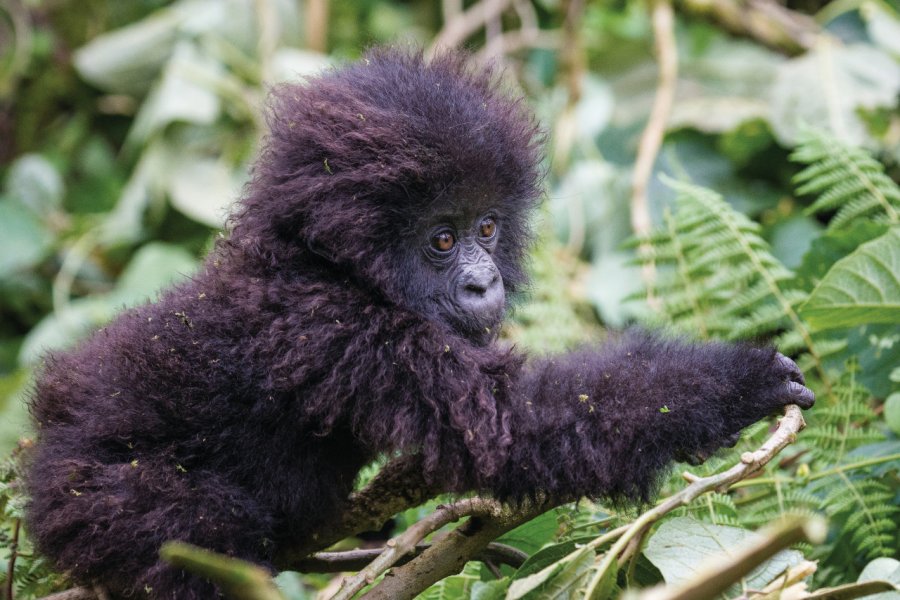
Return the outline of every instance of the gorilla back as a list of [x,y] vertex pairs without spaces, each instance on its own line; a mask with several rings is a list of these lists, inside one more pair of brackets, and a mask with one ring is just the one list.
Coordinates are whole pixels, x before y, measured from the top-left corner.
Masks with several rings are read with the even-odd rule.
[[558,356],[532,359],[493,343],[507,304],[527,283],[522,263],[529,244],[528,217],[541,195],[541,132],[521,101],[505,94],[495,74],[450,53],[428,62],[416,53],[377,49],[358,62],[273,91],[269,114],[270,131],[228,230],[197,276],[162,294],[158,301],[126,312],[79,347],[48,357],[35,386],[31,408],[39,436],[28,472],[28,526],[40,550],[81,582],[101,582],[117,593],[145,592],[156,598],[209,598],[216,593],[211,583],[160,563],[157,550],[165,540],[182,540],[269,566],[278,546],[300,538],[341,509],[360,467],[381,452],[420,453],[428,477],[442,478],[448,491],[476,490],[506,499],[543,493],[646,500],[663,470],[677,456],[703,456],[735,440],[740,429],[790,402],[807,407],[814,401],[795,365],[772,349],[720,344],[695,345],[639,334]]

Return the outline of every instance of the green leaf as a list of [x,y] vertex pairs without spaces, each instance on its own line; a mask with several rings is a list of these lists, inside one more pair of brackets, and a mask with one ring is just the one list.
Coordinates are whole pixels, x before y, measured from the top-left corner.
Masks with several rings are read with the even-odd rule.
[[473,585],[480,580],[478,576],[481,566],[476,563],[468,562],[460,574],[448,577],[436,583],[428,588],[418,596],[418,600],[457,600],[469,597],[469,592]]
[[864,2],[860,8],[860,13],[866,22],[868,33],[874,43],[900,59],[900,20],[895,12],[890,12],[876,2]]
[[52,246],[53,236],[33,214],[18,204],[0,198],[0,276],[7,276],[21,270],[30,268],[40,262],[48,253]]
[[172,173],[168,189],[172,205],[184,214],[194,220],[214,228],[223,228],[229,207],[239,194],[244,173],[236,173],[220,160],[197,157],[187,157],[178,163]]
[[809,299],[800,309],[800,313],[814,330],[850,327],[870,323],[900,324],[900,228],[892,228],[886,234],[861,246],[850,255],[836,263],[812,293]]
[[557,517],[558,508],[547,512],[501,536],[497,541],[506,544],[513,546],[529,554],[533,553],[546,543],[551,540],[558,527]]
[[895,392],[888,397],[884,405],[884,414],[886,423],[894,433],[900,435],[900,392]]
[[538,572],[515,581],[511,584],[507,596],[507,600],[518,600],[524,598],[575,598],[579,587],[589,571],[595,557],[595,553],[590,547],[583,547],[576,550],[561,560],[550,565]]
[[63,180],[57,169],[43,156],[36,154],[29,154],[21,157],[12,164],[6,180],[6,191],[11,198],[29,209],[37,216],[43,218],[50,212],[60,208],[65,190]]
[[505,596],[510,584],[509,578],[505,577],[501,579],[487,582],[481,581],[476,581],[472,586],[470,600],[504,600]]
[[122,273],[112,294],[115,303],[129,307],[151,300],[162,289],[174,282],[184,279],[196,269],[198,261],[180,246],[158,242],[151,242],[140,248]]
[[823,228],[817,221],[808,216],[794,215],[771,226],[768,231],[768,237],[771,243],[773,256],[783,263],[788,269],[796,269],[801,263],[803,257],[810,247],[813,241],[819,237]]
[[808,251],[804,254],[802,262],[797,268],[797,277],[796,281],[799,287],[810,292],[824,277],[830,269],[837,261],[851,253],[863,243],[870,241],[884,234],[889,229],[886,224],[874,222],[868,219],[861,219],[849,224],[846,228],[829,230],[818,238],[813,240]]
[[[661,572],[667,584],[676,584],[690,579],[699,572],[705,561],[709,559],[715,560],[729,554],[758,536],[755,532],[739,528],[709,524],[687,517],[678,517],[666,521],[648,541],[644,554]],[[788,567],[798,564],[804,559],[800,552],[792,550],[782,550],[760,565],[744,578],[747,588],[762,589]],[[741,591],[734,585],[726,596],[734,597]]]
[[771,109],[770,121],[774,132],[783,146],[790,147],[797,145],[804,123],[828,123],[834,127],[833,133],[851,144],[861,144],[871,138],[857,111],[861,108],[894,108],[900,85],[900,66],[887,54],[872,46],[863,44],[840,45],[823,39],[813,50],[781,65],[771,95],[770,105]]
[[[866,565],[859,577],[857,581],[861,583],[867,581],[880,580],[889,582],[900,588],[900,561],[892,558],[885,557],[881,557],[873,560]],[[868,596],[866,600],[900,600],[900,590],[891,592]]]
[[514,575],[514,579],[519,579],[537,572],[569,555],[576,550],[579,545],[583,545],[593,540],[595,536],[585,536],[556,544],[549,545],[539,550],[530,556],[517,570]]
[[161,79],[142,105],[128,134],[126,145],[133,147],[141,146],[155,133],[170,123],[177,121],[206,125],[213,123],[221,111],[221,100],[211,84],[222,76],[224,69],[220,64],[201,52],[195,43],[183,40],[175,46],[172,57],[165,66]]

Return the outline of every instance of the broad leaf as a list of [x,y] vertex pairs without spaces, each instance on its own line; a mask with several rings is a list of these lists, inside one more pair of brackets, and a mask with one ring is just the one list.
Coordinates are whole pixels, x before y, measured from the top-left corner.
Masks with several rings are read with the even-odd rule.
[[823,39],[814,50],[781,65],[777,79],[772,89],[770,122],[775,133],[782,145],[788,147],[796,145],[804,124],[829,123],[833,133],[845,141],[858,145],[870,139],[866,126],[858,113],[859,109],[894,108],[900,86],[900,66],[888,55],[871,46],[861,44],[842,46]]
[[513,582],[510,586],[507,596],[507,600],[518,600],[524,598],[576,598],[578,590],[590,569],[595,557],[595,553],[590,547],[582,547],[559,561],[550,565],[538,572]]
[[871,323],[900,324],[900,228],[893,228],[879,238],[862,245],[850,255],[837,262],[814,290],[799,312],[814,330],[850,327]]
[[[704,567],[707,560],[718,560],[735,552],[759,535],[741,528],[709,524],[687,517],[678,517],[665,522],[649,540],[644,555],[660,570],[667,584],[674,584],[691,579]],[[782,550],[760,565],[744,578],[747,588],[762,589],[788,567],[798,564],[804,558],[800,552],[792,550]],[[741,591],[734,585],[726,596],[734,597]]]
[[53,236],[35,216],[20,204],[0,198],[0,276],[8,276],[20,270],[30,268],[42,260],[49,252],[52,247]]

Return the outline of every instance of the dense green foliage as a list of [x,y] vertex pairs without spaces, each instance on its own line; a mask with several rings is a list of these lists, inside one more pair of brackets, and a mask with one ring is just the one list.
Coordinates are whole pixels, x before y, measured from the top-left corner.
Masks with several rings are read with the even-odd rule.
[[[800,438],[759,475],[720,493],[703,495],[655,528],[634,558],[600,588],[612,591],[695,577],[703,551],[683,561],[684,553],[708,544],[729,550],[753,538],[751,532],[785,515],[826,517],[828,537],[775,555],[727,595],[763,588],[787,567],[818,559],[811,589],[876,578],[900,581],[900,406],[900,11],[884,2],[837,2],[814,15],[823,29],[808,50],[791,58],[752,40],[733,37],[690,10],[691,2],[677,3],[678,88],[663,144],[648,185],[652,234],[635,239],[629,219],[632,167],[657,84],[650,16],[644,2],[587,0],[573,27],[563,30],[575,2],[536,0],[513,3],[497,22],[474,32],[468,42],[476,52],[492,44],[491,27],[513,32],[532,23],[548,35],[507,51],[510,69],[550,132],[548,207],[536,226],[543,235],[535,253],[533,302],[518,308],[506,336],[538,352],[558,350],[635,322],[702,339],[769,340],[800,363],[819,399]],[[0,457],[0,520],[0,590],[6,590],[10,555],[13,551],[16,599],[35,598],[68,585],[32,552],[20,521],[24,502],[16,462],[30,434],[24,400],[33,370],[47,348],[64,347],[195,267],[222,226],[228,205],[238,194],[263,126],[264,87],[358,55],[367,44],[402,41],[427,45],[443,28],[440,2],[384,0],[333,3],[326,22],[308,23],[310,2],[287,0],[84,0],[77,2],[13,0],[0,6],[0,62]],[[597,536],[633,519],[636,511],[585,503],[549,512],[501,539],[531,555],[517,571],[504,566],[499,576],[478,562],[429,589],[422,598],[576,598],[589,582],[606,545],[588,546]],[[736,449],[717,455],[693,472],[701,476],[721,471],[771,434],[766,422],[748,430]],[[289,598],[309,598],[331,578],[287,573],[277,579]],[[317,26],[328,32],[327,54],[308,49]],[[437,503],[399,515],[401,530]],[[662,492],[672,494],[686,484],[674,475]],[[806,10],[820,3],[788,2]]]

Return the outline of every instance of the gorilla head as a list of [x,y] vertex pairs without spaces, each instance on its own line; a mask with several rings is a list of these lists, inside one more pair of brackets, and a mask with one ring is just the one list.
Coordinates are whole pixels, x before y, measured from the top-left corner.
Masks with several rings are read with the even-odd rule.
[[342,267],[355,281],[379,291],[385,298],[430,318],[438,319],[471,339],[489,341],[503,317],[508,297],[522,289],[527,279],[521,263],[529,245],[528,217],[541,196],[541,131],[521,101],[504,95],[494,71],[474,68],[459,54],[447,54],[425,63],[420,53],[376,50],[354,65],[322,74],[304,86],[288,85],[274,90],[269,115],[270,134],[241,208],[234,218],[231,248],[264,272],[308,268],[301,256],[311,251],[323,259],[328,268]]

